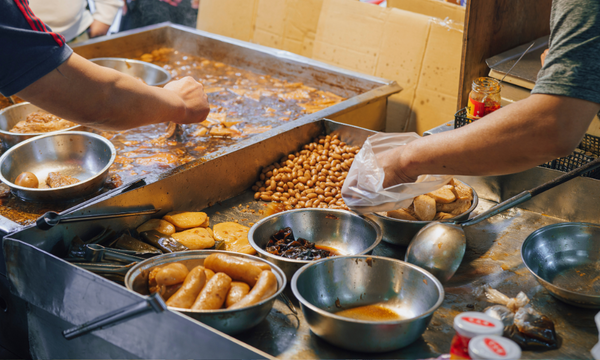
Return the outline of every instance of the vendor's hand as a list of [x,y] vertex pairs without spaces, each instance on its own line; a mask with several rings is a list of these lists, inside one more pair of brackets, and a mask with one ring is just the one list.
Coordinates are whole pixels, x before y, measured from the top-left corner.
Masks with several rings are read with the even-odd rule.
[[185,105],[186,111],[184,119],[175,122],[183,124],[196,123],[204,121],[207,117],[210,111],[207,95],[204,92],[203,85],[195,80],[191,76],[187,76],[179,80],[173,81],[165,85],[164,88],[177,94],[183,101]]
[[544,66],[546,56],[548,55],[549,51],[549,49],[546,49],[541,55],[541,57],[540,55],[542,67]]
[[107,34],[109,29],[110,29],[110,25],[108,25],[104,23],[97,20],[94,20],[88,29],[88,33],[90,38],[92,38],[105,35]]
[[401,167],[401,161],[400,161],[404,147],[400,145],[400,147],[382,152],[377,157],[377,162],[383,168],[385,176],[383,184],[383,189],[402,183],[410,183],[416,180],[407,175],[405,171]]

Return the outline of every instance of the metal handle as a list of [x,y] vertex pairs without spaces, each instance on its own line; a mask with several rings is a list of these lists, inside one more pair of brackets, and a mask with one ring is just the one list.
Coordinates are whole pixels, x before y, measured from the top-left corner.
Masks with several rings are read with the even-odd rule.
[[292,312],[293,314],[298,315],[298,313],[295,307],[287,295],[284,294],[286,293],[281,292],[279,296],[281,300],[285,303]]
[[152,311],[160,313],[168,309],[167,308],[166,304],[158,293],[155,293],[147,297],[146,297],[144,301],[124,307],[99,317],[88,322],[62,332],[63,336],[68,340],[73,339],[93,331],[110,327],[131,319],[138,317]]
[[162,210],[160,209],[155,209],[136,211],[127,211],[114,213],[104,214],[96,214],[76,216],[71,216],[60,218],[59,222],[63,223],[76,222],[95,220],[108,219],[123,217],[138,215],[149,215],[154,214]]
[[94,262],[102,262],[103,260],[129,263],[134,262],[139,262],[145,260],[145,259],[138,256],[132,255],[123,251],[115,250],[108,248],[98,244],[87,244],[85,251],[85,257],[87,261]]

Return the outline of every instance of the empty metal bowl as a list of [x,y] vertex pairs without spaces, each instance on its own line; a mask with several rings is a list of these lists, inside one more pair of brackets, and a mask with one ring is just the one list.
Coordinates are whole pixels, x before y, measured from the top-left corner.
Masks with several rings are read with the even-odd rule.
[[[414,221],[391,218],[378,213],[372,213],[367,215],[368,217],[379,225],[382,231],[383,237],[383,241],[396,245],[404,246],[408,246],[415,235],[426,225],[433,221]],[[478,198],[477,194],[473,188],[464,182],[462,183],[470,187],[473,193],[473,199],[471,207],[465,212],[451,219],[445,220],[441,220],[447,222],[467,220],[472,212],[478,206]]]
[[142,79],[147,85],[156,86],[164,85],[171,80],[171,76],[169,72],[157,65],[143,61],[121,58],[105,57],[107,58],[96,58],[88,60],[101,66],[108,67],[123,73]]
[[277,297],[284,289],[286,285],[286,279],[283,271],[274,264],[254,256],[224,251],[210,250],[196,250],[160,255],[139,263],[129,270],[125,277],[124,283],[128,289],[144,295],[148,295],[148,273],[152,268],[174,262],[180,262],[186,265],[190,270],[197,266],[204,264],[204,259],[214,253],[224,253],[231,256],[259,261],[269,264],[278,281],[278,291],[270,297],[258,303],[248,307],[231,310],[224,309],[216,310],[194,310],[168,307],[169,309],[176,310],[218,330],[228,334],[235,334],[249,329],[259,324],[269,313]]
[[382,239],[380,228],[372,221],[349,211],[314,208],[287,211],[272,215],[257,222],[249,231],[248,238],[251,246],[257,251],[259,256],[270,261],[282,268],[289,282],[295,272],[303,266],[314,261],[308,260],[295,260],[271,254],[266,251],[265,247],[271,236],[281,229],[288,227],[292,229],[295,238],[303,238],[319,245],[333,248],[343,255],[357,255],[370,254]]
[[[15,195],[25,200],[45,202],[64,201],[74,200],[92,194],[102,188],[106,180],[109,169],[116,157],[116,151],[112,143],[104,137],[92,133],[71,131],[72,132],[56,132],[40,136],[21,142],[4,153],[0,158],[0,181],[9,186]],[[49,173],[58,171],[62,174],[77,178],[81,182],[71,185],[58,188],[29,188],[15,185],[14,182],[18,175],[26,171],[34,173],[41,184],[45,184]]]
[[[420,337],[427,327],[435,310],[443,303],[444,291],[440,282],[430,273],[414,265],[398,260],[384,257],[366,256],[349,256],[323,259],[305,266],[294,275],[291,282],[292,291],[300,303],[303,313],[312,332],[330,343],[349,350],[364,352],[382,352],[394,350],[407,346]],[[341,310],[375,304],[379,304],[399,315],[400,319],[388,321],[377,321],[357,320],[335,314]]]
[[[4,109],[0,110],[0,139],[2,143],[2,149],[6,150],[23,141],[40,135],[54,133],[56,132],[38,133],[30,133],[26,134],[18,133],[13,133],[8,130],[12,129],[18,122],[25,120],[29,114],[42,109],[28,102],[25,102],[10,106]],[[76,129],[81,125],[77,125],[60,131],[68,131]]]
[[523,262],[539,283],[558,299],[575,306],[587,308],[600,308],[600,225],[595,224],[574,222],[575,223],[559,223],[543,227],[530,234],[523,243],[521,249],[521,254]]

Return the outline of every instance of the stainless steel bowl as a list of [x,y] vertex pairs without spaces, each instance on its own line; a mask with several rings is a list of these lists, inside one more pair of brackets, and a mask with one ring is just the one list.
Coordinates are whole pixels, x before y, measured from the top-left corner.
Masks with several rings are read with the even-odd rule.
[[252,306],[233,310],[222,309],[218,310],[194,310],[168,307],[169,309],[176,310],[218,330],[231,335],[247,330],[259,324],[269,313],[272,308],[276,298],[284,289],[287,283],[283,271],[274,264],[254,256],[224,251],[210,250],[195,250],[161,255],[141,262],[129,270],[125,277],[124,284],[130,290],[145,295],[150,294],[147,287],[149,271],[154,267],[174,262],[180,262],[186,265],[190,270],[197,266],[204,264],[204,259],[214,253],[224,253],[230,256],[251,259],[269,264],[278,281],[278,290],[274,295]]
[[[420,230],[432,221],[414,221],[397,219],[389,217],[376,213],[365,215],[378,224],[381,228],[383,236],[383,241],[396,245],[404,246],[408,246],[415,235]],[[473,188],[464,182],[462,183],[470,187],[473,192],[473,201],[471,207],[464,213],[451,219],[443,220],[443,222],[462,221],[467,220],[472,212],[478,206],[478,198],[477,194]]]
[[[364,352],[382,352],[394,350],[407,346],[420,337],[427,327],[435,310],[442,304],[444,297],[444,290],[440,282],[428,272],[414,265],[399,260],[383,257],[349,256],[324,259],[305,266],[294,275],[291,282],[292,291],[300,303],[303,313],[312,332],[330,343],[349,350]],[[334,314],[342,308],[351,308],[381,303],[401,316],[401,320],[378,322],[352,319]]]
[[539,283],[558,299],[575,306],[587,308],[600,308],[600,224],[576,223],[560,223],[546,226],[531,233],[524,241],[521,248],[521,254],[523,262]]
[[[22,142],[5,152],[0,158],[0,181],[9,186],[15,195],[25,200],[45,202],[66,201],[74,200],[91,194],[102,188],[108,175],[108,171],[116,156],[116,151],[112,143],[104,137],[92,133],[71,131],[73,132],[56,132],[36,137]],[[15,185],[14,181],[19,174],[26,171],[34,173],[41,184],[45,183],[49,172],[59,171],[64,175],[73,176],[81,181],[72,185],[59,188],[28,188]]]
[[101,66],[108,67],[123,73],[142,79],[147,85],[156,86],[163,85],[172,80],[171,74],[161,67],[154,64],[142,61],[122,58],[117,58],[108,57],[104,58],[96,58],[88,60]]
[[[2,143],[2,150],[4,151],[25,140],[38,136],[57,132],[37,133],[27,133],[29,134],[13,133],[8,130],[13,128],[17,123],[26,119],[28,115],[36,111],[41,110],[40,108],[28,102],[25,102],[10,106],[4,109],[0,110],[0,140]],[[77,125],[60,131],[68,131],[76,129],[81,125]]]
[[357,255],[370,254],[382,239],[380,228],[372,221],[349,211],[314,208],[287,211],[272,215],[257,222],[249,231],[248,238],[250,245],[257,251],[259,256],[264,258],[281,267],[290,282],[296,270],[314,261],[306,260],[294,260],[271,254],[266,251],[265,247],[271,236],[285,227],[291,227],[296,238],[304,238],[318,245],[330,247],[345,255]]

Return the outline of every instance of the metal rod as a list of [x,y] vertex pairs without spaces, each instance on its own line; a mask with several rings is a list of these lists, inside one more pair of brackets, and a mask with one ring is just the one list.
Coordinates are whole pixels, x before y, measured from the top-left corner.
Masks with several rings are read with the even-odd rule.
[[138,215],[147,215],[154,214],[160,211],[160,207],[159,209],[155,209],[138,211],[129,211],[113,213],[105,214],[99,214],[85,215],[64,217],[60,219],[59,223],[64,223],[85,221],[116,218]]
[[500,85],[509,74],[513,69],[520,61],[530,49],[534,46],[535,42],[535,40],[521,55],[508,71],[505,74],[500,81]]

